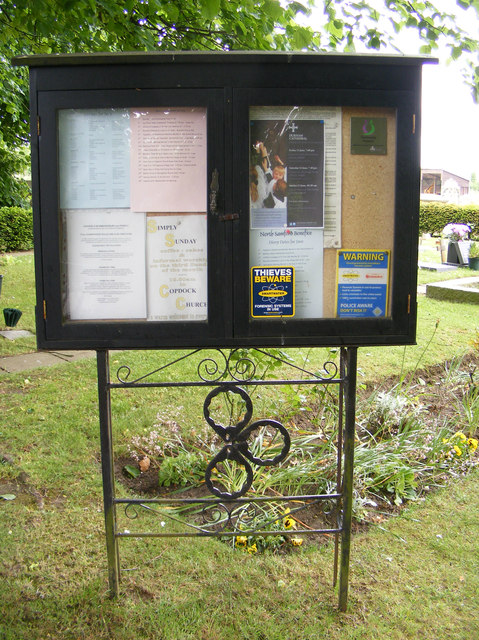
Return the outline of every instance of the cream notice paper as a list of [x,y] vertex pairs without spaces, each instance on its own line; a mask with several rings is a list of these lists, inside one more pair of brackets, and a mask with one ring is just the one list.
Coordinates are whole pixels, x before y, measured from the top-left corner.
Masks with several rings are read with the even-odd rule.
[[70,209],[63,212],[67,235],[65,243],[67,267],[65,314],[70,320],[93,320],[146,319],[145,266],[144,256],[145,230],[145,213],[133,213],[127,209]]
[[149,214],[147,218],[147,281],[148,321],[207,321],[207,223],[206,214],[169,215],[155,215]]
[[131,176],[131,208],[135,211],[160,212],[206,212],[207,202],[206,184],[207,178],[206,108],[149,109],[132,110],[130,115],[131,135],[131,154],[130,158]]

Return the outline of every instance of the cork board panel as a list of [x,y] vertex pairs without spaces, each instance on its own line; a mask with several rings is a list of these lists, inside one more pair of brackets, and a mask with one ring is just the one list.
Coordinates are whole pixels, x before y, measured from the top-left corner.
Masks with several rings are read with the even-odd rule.
[[[356,250],[392,250],[394,238],[394,216],[396,160],[396,109],[387,108],[347,107],[342,109],[342,209],[341,216],[342,248]],[[352,117],[387,117],[387,155],[354,155],[350,154],[351,134],[351,118]],[[336,281],[336,249],[324,249],[323,317],[335,317]]]

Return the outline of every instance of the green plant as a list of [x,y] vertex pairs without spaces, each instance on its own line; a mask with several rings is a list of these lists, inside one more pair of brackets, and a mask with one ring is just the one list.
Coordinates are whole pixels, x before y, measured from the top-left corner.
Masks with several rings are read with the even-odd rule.
[[463,432],[459,431],[453,434],[450,438],[444,438],[443,443],[446,447],[446,456],[450,458],[459,458],[463,457],[466,458],[475,454],[478,447],[478,440],[471,437],[468,438]]
[[[246,530],[244,535],[238,535],[231,540],[236,549],[251,554],[267,551],[277,552],[302,546],[303,540],[300,536],[293,534],[297,526],[297,522],[289,508],[284,509],[273,504],[270,504],[266,507],[257,506],[258,511],[254,518],[248,525],[248,530],[256,530],[269,533],[261,535],[249,534]],[[224,538],[225,543],[232,539]]]
[[419,221],[419,233],[429,233],[433,235],[440,236],[444,227],[449,224],[465,224],[471,227],[475,235],[479,229],[479,207],[476,205],[462,205],[431,202],[421,202],[420,206]]
[[460,401],[456,405],[458,409],[458,419],[463,429],[467,431],[468,436],[472,437],[479,431],[479,387],[472,387],[465,391]]
[[[19,134],[21,129],[26,126],[27,122],[16,122],[11,129],[15,129],[15,140],[14,144],[6,144],[5,138],[6,130],[8,126],[3,113],[1,118],[2,124],[2,136],[0,136],[0,207],[24,207],[28,208],[31,204],[31,190],[28,181],[28,174],[30,162],[30,148],[25,144],[26,140],[19,140]],[[10,103],[9,106],[12,111],[13,105]],[[24,105],[27,102],[23,95]],[[3,74],[0,70],[0,79]]]
[[231,350],[229,358],[230,370],[238,379],[248,379],[252,378],[260,380],[264,379],[268,376],[274,377],[274,373],[283,367],[285,363],[292,362],[290,355],[286,351],[275,348],[269,348],[265,352],[252,348],[241,348]]
[[469,258],[479,258],[479,241],[472,241],[470,245],[469,252]]
[[32,210],[19,207],[0,207],[0,252],[4,252],[28,250],[33,248],[33,223]]
[[378,440],[384,437],[390,437],[393,435],[404,431],[413,421],[418,419],[421,409],[415,406],[412,402],[409,396],[401,392],[400,385],[388,391],[378,391],[370,396],[363,410],[364,418],[360,418],[358,422],[363,430],[367,432],[372,438]]
[[182,451],[176,457],[165,457],[162,461],[158,473],[159,485],[168,487],[172,485],[177,485],[182,486],[199,484],[204,479],[204,472],[207,465],[204,457],[195,453]]

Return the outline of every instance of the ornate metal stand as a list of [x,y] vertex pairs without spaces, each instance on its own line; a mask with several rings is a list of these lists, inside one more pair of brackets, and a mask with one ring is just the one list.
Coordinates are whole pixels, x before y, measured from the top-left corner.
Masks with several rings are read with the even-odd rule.
[[[255,349],[262,357],[276,360],[292,368],[299,379],[265,380],[256,375],[255,365],[246,355],[242,358],[235,349],[227,354],[222,350],[208,351],[205,356],[200,348],[131,381],[131,369],[125,365],[118,369],[115,382],[110,379],[109,351],[97,351],[97,361],[104,503],[109,579],[111,595],[118,595],[120,578],[119,539],[130,537],[206,536],[225,537],[256,535],[266,536],[292,532],[281,528],[286,505],[297,522],[301,523],[301,512],[315,505],[323,505],[333,519],[329,528],[312,529],[306,526],[295,529],[295,534],[333,534],[335,541],[333,584],[337,583],[339,563],[339,607],[343,612],[347,608],[352,507],[357,349],[342,347],[339,367],[330,361],[324,364],[322,375],[314,374],[281,359],[266,350]],[[205,419],[221,440],[222,447],[209,463],[205,472],[205,483],[212,496],[205,498],[184,498],[116,499],[115,493],[110,393],[113,389],[179,387],[214,387],[206,396],[203,409]],[[336,489],[331,493],[284,496],[245,496],[253,483],[254,468],[279,464],[287,458],[290,447],[290,436],[285,427],[277,420],[263,419],[251,422],[253,410],[251,399],[246,389],[266,385],[335,385],[338,389],[338,431]],[[236,424],[225,426],[217,423],[211,415],[210,405],[221,393],[241,399],[245,408],[244,415]],[[179,362],[196,356],[200,357],[195,380],[176,382],[156,380],[162,373]],[[151,532],[131,531],[118,525],[119,517],[117,511],[118,505],[124,505],[124,516],[133,522],[142,512],[156,516],[157,529]],[[247,472],[241,487],[229,492],[218,479],[218,469],[224,464],[234,462]],[[275,443],[273,457],[265,457],[249,449],[259,431],[264,437]],[[278,504],[278,510],[269,510],[267,519],[258,519],[266,504]],[[174,531],[167,531],[163,528],[165,518],[175,524]]]

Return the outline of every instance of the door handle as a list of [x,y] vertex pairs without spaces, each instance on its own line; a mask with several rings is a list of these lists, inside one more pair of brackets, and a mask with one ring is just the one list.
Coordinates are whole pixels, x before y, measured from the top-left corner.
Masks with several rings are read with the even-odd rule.
[[210,186],[209,202],[210,208],[210,212],[214,215],[218,215],[218,202],[219,180],[219,171],[215,168],[212,174],[212,178]]

